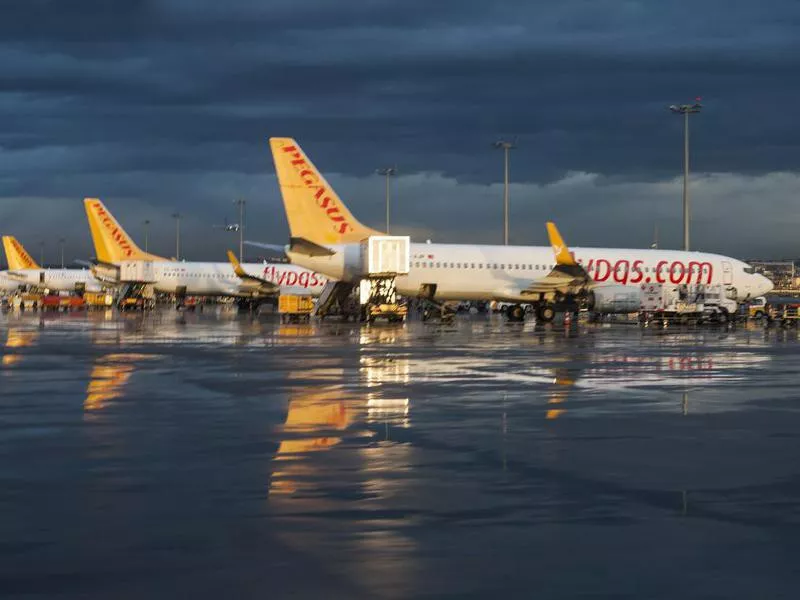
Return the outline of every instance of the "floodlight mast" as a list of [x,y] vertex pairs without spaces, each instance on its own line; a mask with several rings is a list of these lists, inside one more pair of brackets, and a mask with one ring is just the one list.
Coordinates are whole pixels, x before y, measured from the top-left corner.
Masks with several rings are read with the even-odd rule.
[[377,169],[375,173],[385,177],[385,207],[386,213],[385,217],[386,221],[386,234],[390,235],[390,177],[397,175],[397,168],[396,167],[389,167]]
[[503,237],[505,246],[509,244],[509,154],[510,150],[516,148],[516,139],[513,141],[501,140],[492,143],[493,147],[504,151],[504,233]]
[[683,180],[683,251],[690,251],[690,229],[689,225],[690,217],[690,210],[688,185],[690,173],[689,160],[689,115],[699,113],[702,108],[699,96],[693,104],[672,105],[668,107],[672,113],[684,115],[684,131]]
[[182,215],[178,212],[171,215],[176,221],[176,255],[175,257],[176,261],[180,261],[180,220]]

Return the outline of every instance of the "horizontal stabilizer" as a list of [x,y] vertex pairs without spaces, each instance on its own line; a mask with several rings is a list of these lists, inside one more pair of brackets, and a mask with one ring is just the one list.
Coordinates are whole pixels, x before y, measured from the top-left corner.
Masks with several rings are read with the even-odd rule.
[[249,246],[272,251],[283,254],[285,252],[286,246],[284,245],[270,244],[252,241],[244,241],[244,244]]
[[290,240],[290,251],[294,253],[301,254],[312,257],[331,256],[335,254],[335,251],[304,238],[292,237]]

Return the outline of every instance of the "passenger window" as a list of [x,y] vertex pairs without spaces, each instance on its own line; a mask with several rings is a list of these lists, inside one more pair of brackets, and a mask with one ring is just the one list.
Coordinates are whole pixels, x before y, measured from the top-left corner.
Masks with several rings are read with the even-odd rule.
[[506,264],[502,264],[501,263],[500,268],[504,270],[506,268],[505,265]]

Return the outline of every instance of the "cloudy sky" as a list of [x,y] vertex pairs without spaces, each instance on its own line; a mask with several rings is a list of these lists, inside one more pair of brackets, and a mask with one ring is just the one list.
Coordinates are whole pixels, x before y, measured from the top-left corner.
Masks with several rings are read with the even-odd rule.
[[512,242],[543,243],[545,219],[555,219],[571,245],[649,246],[657,223],[662,247],[678,247],[681,237],[682,123],[665,106],[703,96],[704,113],[692,119],[693,246],[741,257],[800,256],[800,4],[794,0],[681,0],[437,1],[341,0],[4,0],[0,9],[0,231],[16,235],[38,256],[40,243],[54,261],[60,236],[67,239],[67,256],[92,256],[81,198],[101,196],[137,239],[142,240],[144,219],[152,220],[150,250],[174,255],[174,211],[182,212],[183,252],[189,259],[219,259],[236,238],[214,226],[237,219],[233,199],[248,200],[248,238],[282,244],[288,233],[267,144],[268,136],[294,136],[353,210],[366,224],[382,225],[384,185],[374,169],[395,164],[400,174],[393,182],[395,232],[408,232],[418,240],[499,242],[502,238],[502,153],[490,147],[498,137],[518,138],[511,159]]

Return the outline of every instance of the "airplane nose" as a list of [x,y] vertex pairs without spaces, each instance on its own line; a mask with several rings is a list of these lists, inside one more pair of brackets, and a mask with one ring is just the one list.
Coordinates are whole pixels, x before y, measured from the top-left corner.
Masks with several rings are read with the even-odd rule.
[[757,277],[756,288],[759,296],[766,294],[774,289],[774,285],[772,281],[766,277],[758,273]]

